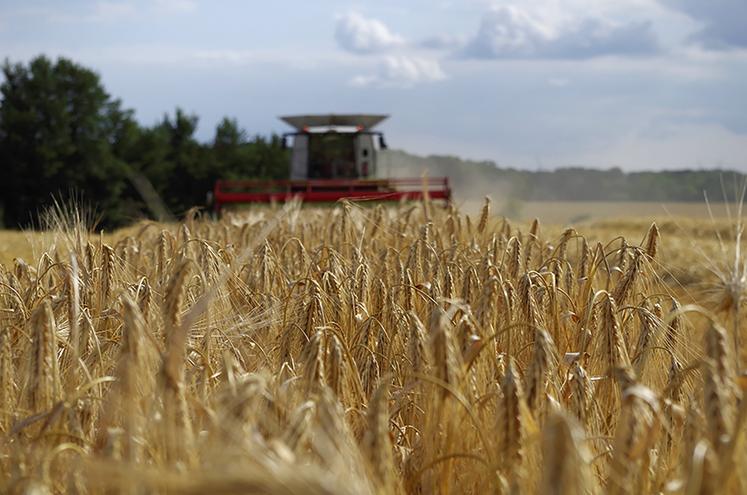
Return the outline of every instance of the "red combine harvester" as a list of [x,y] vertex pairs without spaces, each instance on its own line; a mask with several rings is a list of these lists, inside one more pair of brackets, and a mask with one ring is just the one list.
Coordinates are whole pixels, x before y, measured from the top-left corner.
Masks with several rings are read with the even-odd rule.
[[290,180],[218,180],[213,189],[213,205],[216,213],[229,204],[284,202],[297,197],[305,202],[334,202],[342,199],[384,201],[419,200],[424,198],[450,200],[451,192],[447,177],[421,178],[377,178],[377,150],[386,148],[382,132],[370,130],[389,116],[386,115],[308,115],[281,117],[283,121],[295,128],[295,132],[285,133],[282,139],[292,138],[292,151],[290,163]]

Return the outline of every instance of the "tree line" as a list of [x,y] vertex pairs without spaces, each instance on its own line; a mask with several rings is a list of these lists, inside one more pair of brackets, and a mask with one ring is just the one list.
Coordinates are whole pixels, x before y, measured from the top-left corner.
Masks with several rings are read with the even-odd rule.
[[618,168],[603,170],[578,167],[567,167],[549,171],[524,170],[500,166],[491,161],[468,161],[452,156],[436,155],[421,157],[395,150],[388,153],[387,159],[393,164],[391,172],[400,176],[416,174],[425,169],[430,176],[448,176],[457,197],[479,197],[490,194],[494,199],[506,198],[531,201],[652,201],[661,202],[674,201],[693,202],[704,201],[704,197],[713,202],[734,201],[739,198],[747,180],[747,175],[734,170],[682,170],[626,172]]
[[217,126],[211,142],[200,142],[194,137],[199,118],[178,108],[150,127],[141,125],[134,119],[134,112],[107,93],[97,73],[66,58],[52,60],[40,55],[26,64],[5,62],[2,67],[4,80],[0,86],[0,161],[3,171],[0,186],[0,222],[6,229],[34,225],[39,212],[56,201],[65,202],[71,199],[92,207],[102,226],[115,227],[154,214],[142,191],[143,184],[156,193],[168,211],[179,214],[196,205],[205,205],[207,196],[217,178],[285,178],[288,172],[287,153],[282,146],[280,136],[249,136],[234,119],[224,118]]

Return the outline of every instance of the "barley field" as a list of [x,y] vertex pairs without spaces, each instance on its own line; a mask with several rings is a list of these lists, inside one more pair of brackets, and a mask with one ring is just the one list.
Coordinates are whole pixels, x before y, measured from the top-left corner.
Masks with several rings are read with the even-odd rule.
[[747,283],[739,220],[602,220],[570,227],[504,219],[487,202],[472,215],[426,203],[374,208],[345,203],[330,209],[300,208],[299,204],[226,214],[218,221],[190,213],[182,224],[142,223],[111,235],[92,234],[73,212],[58,212],[45,233],[8,235],[0,267],[0,493],[143,493],[428,494],[432,493],[695,494],[747,492],[744,318],[742,307]]
[[[496,214],[504,215],[517,222],[530,222],[535,218],[539,218],[546,224],[555,225],[584,224],[613,219],[636,219],[644,218],[650,221],[662,222],[680,219],[695,219],[707,222],[710,218],[721,219],[736,216],[735,205],[727,202],[668,202],[646,201],[527,201],[496,198],[494,209]],[[461,199],[457,197],[456,201],[462,211],[472,214],[478,214],[482,207],[482,199]]]

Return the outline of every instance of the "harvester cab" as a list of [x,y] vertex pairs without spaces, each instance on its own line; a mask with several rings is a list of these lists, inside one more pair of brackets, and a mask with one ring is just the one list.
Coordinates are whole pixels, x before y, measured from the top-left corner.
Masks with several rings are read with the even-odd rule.
[[280,117],[283,121],[295,128],[295,132],[286,133],[283,137],[292,139],[292,150],[290,176],[291,180],[320,179],[364,179],[376,176],[377,146],[383,149],[383,133],[372,131],[372,128],[387,118],[387,115],[328,115],[324,116],[298,116]]
[[282,116],[280,119],[295,129],[283,135],[284,146],[290,140],[289,180],[272,181],[256,180],[218,180],[213,191],[213,207],[217,211],[227,204],[284,202],[296,197],[305,202],[334,202],[342,199],[376,201],[420,200],[424,198],[450,200],[451,193],[447,177],[421,178],[382,178],[377,166],[379,150],[386,148],[383,133],[372,129],[386,119],[387,115],[330,115]]

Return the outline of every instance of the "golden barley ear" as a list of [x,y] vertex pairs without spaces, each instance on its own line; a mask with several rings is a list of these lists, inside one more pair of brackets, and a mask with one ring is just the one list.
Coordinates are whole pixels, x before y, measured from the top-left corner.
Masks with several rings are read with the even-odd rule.
[[59,373],[57,355],[57,328],[50,302],[46,299],[33,312],[29,321],[29,330],[32,336],[32,348],[29,361],[29,379],[26,387],[28,395],[30,410],[37,412],[47,411],[52,408],[55,403],[61,399],[61,383]]
[[190,329],[183,324],[181,316],[185,283],[190,270],[190,260],[184,259],[176,268],[170,279],[165,296],[164,317],[166,324],[165,347],[159,376],[163,395],[163,412],[166,423],[164,429],[164,447],[171,462],[183,461],[190,454],[189,450],[193,441],[192,425],[187,403],[187,386],[185,380],[188,341]]
[[597,488],[592,477],[591,466],[592,457],[586,444],[586,439],[582,428],[574,419],[559,409],[553,408],[549,414],[542,431],[542,476],[538,493],[560,495],[583,494],[595,493]]
[[644,251],[647,256],[651,259],[655,259],[658,252],[660,238],[660,232],[658,226],[654,221],[651,225],[646,235],[645,240],[645,244]]
[[148,340],[145,335],[145,322],[138,306],[128,295],[121,296],[123,319],[122,341],[115,374],[116,384],[112,393],[107,395],[100,422],[98,446],[106,446],[111,439],[107,436],[111,428],[121,428],[121,434],[118,438],[117,454],[130,462],[139,462],[142,458],[142,447],[138,440],[144,433],[144,420],[148,412],[144,402],[155,390],[152,378],[154,372],[147,356],[152,349],[148,349]]
[[375,484],[381,492],[386,493],[396,492],[398,483],[397,478],[398,473],[395,464],[392,446],[389,433],[390,426],[388,402],[389,388],[388,381],[383,381],[377,387],[368,405],[366,416],[367,427],[362,442],[362,450],[369,464]]
[[576,359],[571,366],[570,377],[571,390],[570,395],[571,402],[570,407],[571,411],[582,425],[590,424],[590,416],[594,392],[592,383],[585,369],[583,368],[578,359]]
[[454,334],[453,326],[446,313],[442,308],[435,306],[431,314],[428,331],[429,337],[429,352],[428,361],[432,363],[436,378],[458,389],[464,385],[464,364],[460,347]]
[[102,247],[102,263],[99,294],[100,295],[99,310],[100,312],[109,307],[114,281],[115,261],[115,254],[113,248],[105,244]]
[[734,431],[738,401],[742,398],[735,380],[736,375],[725,329],[719,325],[711,322],[706,333],[705,349],[706,353],[703,390],[704,396],[703,400],[706,416],[706,425],[711,447],[717,455],[722,453],[730,441]]
[[608,479],[608,491],[615,494],[630,494],[643,493],[647,492],[648,476],[648,471],[647,467],[650,462],[651,448],[655,443],[660,430],[660,419],[659,398],[653,391],[641,385],[634,383],[625,385],[622,398],[622,409],[620,419],[617,426],[613,443],[613,452]]
[[491,199],[486,196],[484,202],[481,212],[477,230],[479,234],[483,234],[487,226],[490,214],[491,204]]
[[503,379],[500,384],[501,394],[498,407],[498,443],[499,453],[506,467],[505,470],[510,473],[523,459],[523,443],[525,428],[524,420],[525,416],[523,411],[526,410],[525,397],[521,379],[518,373],[514,359],[509,358]]
[[534,341],[532,358],[527,371],[527,384],[526,388],[527,404],[534,413],[537,418],[543,415],[541,409],[545,403],[546,389],[551,376],[554,372],[558,362],[557,352],[554,341],[548,332],[542,328],[538,327],[534,333]]
[[13,412],[16,402],[16,393],[15,372],[13,360],[13,353],[11,328],[7,327],[0,330],[0,402],[3,406],[0,410],[0,432],[7,433],[13,418]]

